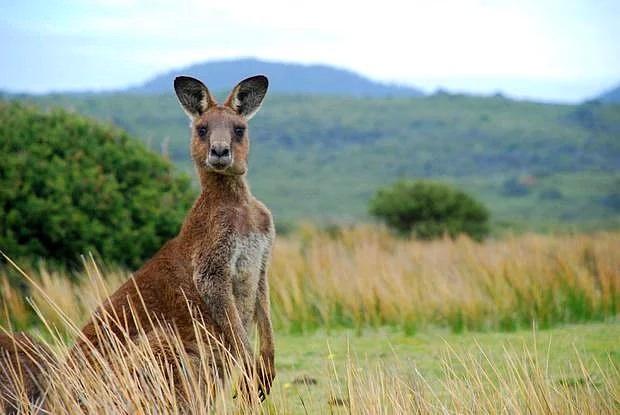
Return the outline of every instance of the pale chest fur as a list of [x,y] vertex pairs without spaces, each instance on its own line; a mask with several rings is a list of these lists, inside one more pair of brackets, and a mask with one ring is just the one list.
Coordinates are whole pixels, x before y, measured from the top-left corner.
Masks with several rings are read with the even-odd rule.
[[265,267],[270,252],[272,240],[269,234],[255,232],[245,235],[236,236],[233,242],[232,253],[229,265],[233,283],[233,292],[239,313],[245,328],[249,329],[252,322],[255,308],[259,281],[261,272]]

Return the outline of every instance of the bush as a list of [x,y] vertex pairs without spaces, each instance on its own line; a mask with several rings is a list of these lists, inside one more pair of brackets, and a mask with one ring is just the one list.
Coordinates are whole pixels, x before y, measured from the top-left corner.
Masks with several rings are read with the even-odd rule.
[[21,104],[0,102],[0,248],[11,257],[44,257],[60,263],[75,263],[81,254],[92,252],[100,255],[106,260],[136,268],[168,239],[177,233],[184,216],[192,203],[193,195],[189,178],[175,174],[171,164],[120,130],[62,110],[46,112]]
[[428,239],[438,237],[447,234],[453,237],[459,234],[464,233],[475,239],[480,240],[489,233],[488,221],[489,215],[488,211],[482,204],[463,192],[444,184],[434,182],[402,180],[389,187],[380,189],[370,201],[370,213],[383,220],[391,227],[402,234],[412,234],[419,238]]
[[502,194],[509,197],[519,197],[527,195],[530,191],[530,189],[516,177],[512,177],[504,181],[503,185]]

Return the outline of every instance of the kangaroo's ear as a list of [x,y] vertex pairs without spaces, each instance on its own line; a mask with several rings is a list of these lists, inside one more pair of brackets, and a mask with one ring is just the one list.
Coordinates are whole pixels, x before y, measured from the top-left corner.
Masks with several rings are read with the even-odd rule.
[[215,100],[205,85],[200,81],[194,78],[185,76],[180,76],[175,78],[174,83],[174,88],[179,102],[184,110],[191,119],[201,115],[210,107],[217,104]]
[[224,104],[235,110],[240,115],[244,117],[248,120],[254,116],[259,109],[262,102],[267,92],[268,86],[268,80],[266,76],[258,75],[243,80],[234,88]]

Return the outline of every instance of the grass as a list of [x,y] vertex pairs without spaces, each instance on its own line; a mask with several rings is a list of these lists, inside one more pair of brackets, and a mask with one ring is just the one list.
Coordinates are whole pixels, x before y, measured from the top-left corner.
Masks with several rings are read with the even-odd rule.
[[[456,334],[444,329],[428,329],[411,337],[391,329],[365,329],[362,335],[353,331],[340,330],[327,334],[323,330],[307,335],[278,334],[277,339],[279,353],[277,357],[278,387],[274,393],[285,396],[293,413],[303,413],[304,405],[313,413],[326,413],[331,409],[337,409],[334,400],[347,398],[347,374],[353,365],[360,376],[371,376],[375,380],[382,373],[401,380],[418,378],[437,396],[434,405],[445,408],[449,412],[463,413],[455,410],[473,396],[458,396],[450,389],[455,382],[462,392],[468,384],[476,383],[476,376],[489,376],[479,387],[488,390],[515,375],[514,369],[544,369],[544,384],[551,388],[573,388],[575,393],[580,389],[601,385],[601,373],[617,371],[620,366],[620,324],[616,320],[603,323],[572,325],[541,331],[525,330],[509,333],[476,333]],[[507,404],[505,395],[496,404]],[[584,374],[584,370],[594,373],[592,379]],[[476,408],[482,413],[485,406]],[[470,412],[475,412],[473,405]]]
[[[45,409],[54,414],[93,413],[281,413],[285,414],[328,413],[414,413],[423,414],[444,413],[467,414],[489,413],[524,414],[612,414],[620,411],[620,347],[617,340],[620,336],[620,325],[614,318],[605,322],[568,326],[543,331],[529,330],[510,333],[472,333],[456,334],[445,328],[428,328],[412,337],[395,328],[326,331],[318,330],[311,334],[299,335],[278,332],[277,337],[277,361],[278,379],[268,400],[260,406],[256,401],[234,398],[236,381],[220,384],[210,379],[214,351],[199,318],[194,321],[195,329],[199,334],[199,358],[187,355],[175,333],[156,323],[150,328],[157,333],[158,343],[146,342],[148,327],[142,326],[141,335],[122,341],[109,334],[108,328],[115,325],[112,316],[102,316],[100,337],[105,340],[106,357],[92,350],[92,360],[71,348],[67,337],[79,337],[79,324],[68,316],[75,310],[67,309],[68,314],[42,292],[42,299],[35,306],[41,319],[39,332],[52,348],[52,359],[47,362],[44,379],[46,390]],[[91,296],[104,295],[106,285],[92,265],[89,271]],[[222,351],[226,362],[226,378],[244,379],[238,364],[232,355]],[[22,413],[35,413],[37,408],[21,399]],[[40,302],[46,302],[50,318],[46,318]],[[84,293],[77,291],[65,291],[66,298]]]
[[[552,235],[525,234],[478,243],[464,237],[456,240],[446,239],[428,242],[395,238],[382,227],[362,226],[328,232],[305,225],[296,234],[277,239],[270,271],[270,291],[274,323],[282,332],[305,333],[321,328],[330,329],[393,326],[410,335],[427,326],[449,327],[453,332],[495,330],[509,331],[531,327],[532,320],[544,329],[558,324],[599,321],[619,315],[620,305],[620,232]],[[42,266],[31,272],[54,301],[69,312],[73,321],[83,321],[97,303],[93,282],[83,272],[73,278],[74,284],[62,274]],[[8,310],[0,319],[10,316],[4,325],[12,324],[15,328],[29,328],[33,315],[23,295],[0,277],[0,283],[4,285],[0,301],[0,306]],[[127,271],[111,269],[106,271],[105,288],[110,291],[128,277]],[[55,319],[37,293],[33,292],[34,302],[39,304],[46,318]]]
[[271,274],[271,292],[273,309],[278,326],[292,332],[304,332],[319,327],[346,327],[360,329],[364,327],[395,326],[410,334],[423,327],[431,325],[448,326],[455,332],[467,330],[513,330],[530,327],[532,320],[544,328],[560,323],[600,320],[619,313],[620,305],[620,233],[603,233],[568,235],[541,235],[529,234],[477,243],[467,238],[447,239],[430,242],[397,239],[381,228],[360,226],[331,233],[318,231],[310,226],[302,229],[297,236],[279,241],[275,250]]
[[[85,320],[104,297],[130,275],[125,271],[108,267],[101,272],[90,259],[72,279],[43,265],[25,274],[30,290],[30,301],[5,277],[0,279],[1,326],[10,331],[25,329],[51,346],[54,358],[46,375],[48,409],[53,413],[337,413],[403,413],[610,414],[620,412],[620,325],[618,319],[620,303],[620,234],[611,232],[567,235],[520,235],[478,244],[466,238],[428,242],[397,239],[381,228],[361,226],[333,231],[321,231],[307,225],[294,234],[278,240],[270,273],[271,298],[276,331],[278,377],[270,398],[264,404],[233,397],[236,382],[212,383],[209,373],[213,347],[198,318],[194,329],[203,335],[198,360],[186,353],[174,332],[157,325],[160,349],[145,341],[148,331],[123,343],[101,332],[109,342],[106,359],[96,353],[95,364],[70,348]],[[221,351],[231,378],[244,379],[237,361],[225,351]],[[23,413],[32,413],[33,408],[24,404]]]

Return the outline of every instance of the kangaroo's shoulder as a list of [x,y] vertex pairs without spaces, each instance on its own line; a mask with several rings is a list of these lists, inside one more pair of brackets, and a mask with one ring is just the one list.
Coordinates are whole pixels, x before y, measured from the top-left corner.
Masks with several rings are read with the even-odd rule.
[[252,198],[242,205],[226,207],[220,210],[212,222],[212,227],[211,232],[219,233],[223,232],[234,238],[251,234],[262,234],[273,240],[274,229],[273,220],[271,213],[264,204],[252,197]]
[[260,232],[270,235],[272,239],[275,235],[275,230],[274,226],[273,217],[269,209],[262,202],[255,198],[253,198],[251,204],[254,218]]

